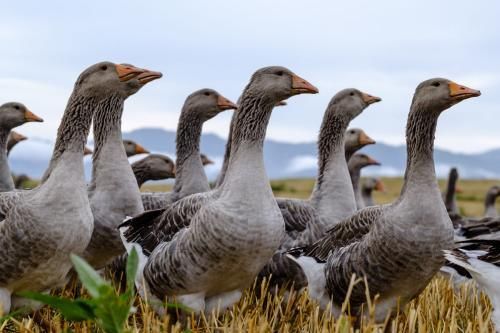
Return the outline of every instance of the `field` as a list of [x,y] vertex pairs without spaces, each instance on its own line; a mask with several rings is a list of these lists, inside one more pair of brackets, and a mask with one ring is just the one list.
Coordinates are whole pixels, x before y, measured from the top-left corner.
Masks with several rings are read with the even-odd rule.
[[[129,319],[127,329],[132,332],[213,332],[238,332],[242,331],[257,332],[356,332],[348,316],[336,320],[326,313],[321,313],[312,301],[304,294],[284,300],[282,290],[278,296],[262,293],[266,296],[258,297],[253,290],[266,287],[256,286],[247,292],[242,299],[232,310],[218,316],[214,316],[188,319],[185,327],[172,323],[170,316],[158,317],[145,302],[137,298],[135,304],[137,310]],[[454,291],[452,284],[444,278],[436,277],[418,298],[409,304],[396,318],[388,319],[385,325],[376,325],[368,319],[361,324],[360,332],[493,332],[493,328],[489,320],[491,313],[491,307],[486,297],[477,291],[472,283]],[[0,324],[0,331],[5,332],[64,332],[68,331],[81,332],[100,332],[94,322],[73,323],[64,321],[58,313],[47,306],[33,315],[27,316],[17,316]],[[497,181],[484,181],[460,180],[459,185],[463,191],[458,198],[458,203],[462,213],[471,216],[480,216],[483,212],[484,192]],[[277,196],[286,196],[304,198],[309,195],[313,184],[312,180],[281,180],[271,182]],[[398,178],[383,178],[387,191],[383,193],[375,193],[375,200],[380,203],[390,202],[399,194],[402,181]],[[59,293],[68,297],[85,292],[74,285]],[[168,186],[148,185],[143,190],[167,190]],[[444,182],[440,180],[440,186],[444,189]],[[371,306],[376,306],[376,300]]]

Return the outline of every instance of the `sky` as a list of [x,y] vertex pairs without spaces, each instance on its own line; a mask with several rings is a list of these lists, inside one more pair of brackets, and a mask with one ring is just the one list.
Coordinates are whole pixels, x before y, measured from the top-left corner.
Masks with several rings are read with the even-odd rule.
[[[323,113],[331,97],[342,88],[354,87],[382,98],[382,102],[371,106],[350,125],[364,129],[372,138],[385,143],[404,144],[404,129],[412,95],[418,83],[432,77],[444,77],[482,91],[482,97],[465,101],[445,112],[440,119],[436,136],[436,146],[458,152],[479,152],[500,147],[500,110],[497,106],[500,98],[500,1],[429,0],[409,1],[336,1],[254,0],[245,2],[224,0],[200,1],[88,1],[13,1],[3,4],[0,14],[0,102],[20,101],[45,120],[44,124],[26,124],[18,131],[28,136],[53,140],[68,98],[78,74],[92,64],[105,60],[161,71],[165,77],[150,84],[126,101],[123,119],[123,131],[146,127],[159,127],[175,130],[180,110],[187,95],[200,88],[213,88],[235,102],[253,72],[262,66],[279,65],[287,67],[319,88],[320,94],[291,97],[287,106],[275,109],[268,130],[268,138],[291,142],[316,141]],[[227,136],[230,114],[225,113],[205,123],[204,132]]]

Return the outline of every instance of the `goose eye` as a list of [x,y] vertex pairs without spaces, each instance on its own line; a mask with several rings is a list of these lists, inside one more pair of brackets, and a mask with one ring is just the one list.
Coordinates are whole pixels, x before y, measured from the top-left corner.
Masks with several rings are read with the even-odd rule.
[[276,72],[276,75],[281,76],[283,76],[284,72],[283,74],[283,71],[280,71]]
[[353,130],[351,130],[350,133],[353,134],[356,132]]
[[433,81],[432,86],[437,87],[441,86],[440,85],[440,83],[438,82],[434,82]]
[[354,96],[354,92],[352,92],[351,91],[350,96]]
[[209,92],[205,92],[204,95],[206,96],[210,96],[210,93]]
[[20,108],[17,104],[15,107],[16,110],[19,110]]
[[102,65],[101,68],[101,70],[105,71],[106,69],[107,71],[107,65]]

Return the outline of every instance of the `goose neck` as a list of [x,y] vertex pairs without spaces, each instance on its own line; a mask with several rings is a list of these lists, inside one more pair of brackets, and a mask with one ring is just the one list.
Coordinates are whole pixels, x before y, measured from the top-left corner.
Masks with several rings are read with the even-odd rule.
[[0,192],[10,191],[14,189],[14,184],[12,176],[8,162],[7,151],[7,144],[9,133],[11,131],[4,129],[0,129]]

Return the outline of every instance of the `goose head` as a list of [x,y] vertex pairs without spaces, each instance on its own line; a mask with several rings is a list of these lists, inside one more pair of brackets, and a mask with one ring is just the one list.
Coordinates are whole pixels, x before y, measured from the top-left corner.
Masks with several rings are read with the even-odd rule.
[[80,95],[97,99],[97,100],[107,98],[110,96],[118,96],[125,99],[139,91],[143,86],[152,81],[162,77],[162,73],[139,68],[129,64],[115,64],[111,62],[101,62],[91,66],[81,73],[76,82],[75,87],[76,92]]
[[334,95],[329,104],[328,111],[326,112],[337,112],[341,111],[343,115],[350,119],[354,119],[356,117],[366,108],[373,103],[380,102],[381,98],[362,92],[357,89],[353,88],[349,88],[340,91]]
[[363,167],[374,165],[379,166],[382,164],[367,155],[362,153],[359,153],[352,156],[349,162],[349,167],[352,168],[365,168]]
[[493,202],[494,202],[496,198],[500,196],[500,186],[495,185],[488,189],[487,194],[486,193],[487,198],[491,198]]
[[202,165],[204,166],[212,164],[215,164],[213,163],[215,162],[210,159],[204,154],[200,154],[201,162],[202,160]]
[[147,154],[150,152],[141,145],[131,140],[123,139],[123,143],[127,157],[129,157],[140,154]]
[[257,94],[261,96],[266,96],[275,105],[282,105],[282,102],[292,96],[300,94],[315,94],[319,92],[317,88],[285,67],[277,66],[271,66],[259,69],[253,74],[247,89],[252,95]]
[[427,112],[433,112],[438,114],[456,104],[466,99],[480,96],[481,92],[478,90],[472,89],[444,78],[435,78],[424,81],[417,86],[413,99],[412,105],[416,105]]
[[228,99],[223,96],[216,91],[212,89],[201,89],[189,95],[186,100],[185,104],[186,108],[190,113],[203,121],[206,121],[214,117],[220,113],[227,110],[236,109],[237,105],[232,102]]
[[9,135],[9,139],[13,141],[13,142],[17,144],[18,143],[22,141],[24,141],[28,139],[29,138],[15,131],[11,131]]
[[84,156],[91,155],[93,154],[93,150],[86,146],[84,148],[83,154]]
[[152,180],[158,180],[170,178],[175,178],[175,164],[173,160],[168,157],[164,155],[156,154],[151,154],[146,157],[149,168],[151,174]]
[[10,102],[4,104],[0,106],[0,127],[6,131],[10,131],[11,129],[19,126],[27,122],[43,122],[43,119],[39,117],[30,111],[26,106],[21,103],[15,102]]
[[381,192],[385,192],[385,186],[383,182],[380,179],[376,178],[367,178],[363,184],[363,189],[369,190],[369,191],[373,190]]
[[351,128],[347,130],[345,134],[344,141],[346,148],[358,150],[367,145],[374,144],[376,143],[376,141],[369,137],[362,129],[356,128]]

